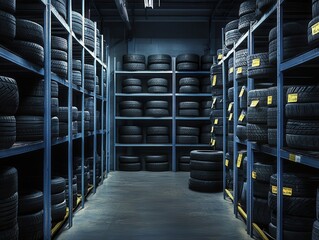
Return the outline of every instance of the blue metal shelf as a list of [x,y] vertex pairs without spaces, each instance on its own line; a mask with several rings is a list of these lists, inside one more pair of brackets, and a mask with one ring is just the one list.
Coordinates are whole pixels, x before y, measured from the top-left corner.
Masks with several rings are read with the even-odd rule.
[[0,150],[0,158],[4,158],[9,157],[16,155],[17,155],[30,152],[39,150],[44,148],[44,144],[43,141],[38,141],[34,142],[17,142],[9,149]]
[[290,69],[306,63],[312,60],[317,59],[319,58],[319,48],[316,48],[294,58],[280,64],[280,70],[283,71],[288,70]]
[[115,147],[171,147],[174,145],[170,144],[149,144],[145,143],[135,144],[125,144],[117,143],[116,142]]
[[317,156],[310,156],[304,155],[304,154],[292,149],[283,149],[285,150],[281,150],[281,157],[287,160],[291,161],[305,165],[316,168],[319,168],[319,154],[317,151]]
[[115,96],[118,97],[172,97],[173,94],[171,93],[134,93],[130,94],[122,93],[116,93]]

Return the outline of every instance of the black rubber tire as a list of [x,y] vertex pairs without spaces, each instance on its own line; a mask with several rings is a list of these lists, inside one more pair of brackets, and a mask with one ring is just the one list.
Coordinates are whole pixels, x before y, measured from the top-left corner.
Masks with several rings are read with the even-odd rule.
[[209,71],[212,65],[212,63],[205,63],[201,65],[201,70],[204,71]]
[[140,163],[141,161],[140,157],[136,156],[125,156],[121,155],[123,156],[119,156],[119,162],[122,163]]
[[[283,228],[284,229],[289,231],[304,232],[311,232],[313,227],[313,223],[315,220],[315,218],[311,218],[299,217],[295,216],[285,215],[282,220]],[[278,224],[277,223],[277,218],[275,214],[273,212],[271,215],[271,223],[274,225]]]
[[171,65],[169,64],[158,63],[156,64],[152,64],[148,65],[148,69],[154,71],[166,71],[171,70]]
[[15,40],[10,43],[10,48],[11,48],[22,57],[29,61],[42,67],[44,66],[44,51],[43,47],[35,43],[31,42],[23,41],[19,40]]
[[200,68],[199,67],[198,63],[184,62],[180,62],[182,63],[178,63],[176,67],[176,70],[179,71],[196,71]]
[[52,177],[51,180],[51,193],[54,194],[60,193],[64,191],[65,189],[66,183],[64,178],[60,177]]
[[287,146],[293,148],[306,150],[315,151],[318,149],[319,145],[319,136],[317,135],[300,135],[290,134],[286,134],[286,138]]
[[161,101],[158,100],[154,101],[149,101],[145,103],[145,108],[148,109],[152,108],[159,109],[168,109],[168,101]]
[[246,140],[247,138],[247,130],[246,126],[241,125],[237,125],[237,137],[241,140]]
[[253,197],[253,222],[259,225],[263,226],[267,226],[270,222],[271,217],[271,213],[269,208],[268,206],[267,199]]
[[319,135],[319,129],[318,127],[319,121],[311,121],[293,120],[288,120],[287,124],[286,125],[286,132],[287,134],[298,135]]
[[169,133],[169,128],[165,126],[154,126],[150,127],[147,127],[146,132],[147,135],[168,135]]
[[61,203],[65,200],[66,200],[66,196],[65,191],[61,191],[63,192],[52,194],[51,195],[51,204],[53,205]]
[[238,30],[243,34],[247,32],[250,27],[250,23],[255,21],[255,12],[247,14],[241,16],[239,19]]
[[222,180],[223,174],[223,172],[221,171],[215,171],[199,170],[195,170],[191,169],[190,173],[190,177],[197,180],[214,181],[218,180]]
[[[277,146],[277,128],[268,128],[268,144],[271,146]],[[285,139],[284,142],[285,144],[283,145],[286,145],[286,143]]]
[[81,71],[82,67],[81,60],[77,60],[73,59],[72,64],[72,69],[77,71]]
[[195,86],[199,86],[200,84],[199,80],[198,78],[190,77],[183,77],[185,78],[181,78],[179,81],[179,85],[182,86],[189,86],[187,85]]
[[239,21],[237,18],[236,20],[234,20],[230,22],[227,24],[226,25],[224,31],[227,32],[234,29],[238,29],[238,25]]
[[151,64],[156,64],[160,63],[167,64],[171,64],[171,56],[166,54],[156,54],[152,55],[149,55],[148,58],[148,62],[149,66]]
[[144,55],[134,54],[130,54],[126,55],[123,55],[123,61],[124,65],[126,63],[141,63],[145,64],[145,57]]
[[179,159],[179,163],[185,163],[190,164],[190,156],[188,155],[183,155],[185,156],[180,156]]
[[168,93],[168,89],[167,87],[159,86],[150,86],[152,87],[148,87],[148,93]]
[[247,112],[247,121],[248,123],[261,124],[266,124],[267,122],[267,112],[268,108],[266,107],[248,107]]
[[82,15],[79,13],[75,11],[72,11],[72,29],[75,34],[80,37],[82,37]]
[[127,101],[123,101],[119,103],[119,108],[122,109],[129,109],[133,108],[140,109],[143,107],[142,103],[138,101],[134,101],[131,100]]
[[[314,240],[318,240],[319,238],[319,221],[317,220],[316,220],[313,225],[312,235],[312,239]],[[319,1],[315,2],[318,3],[318,2]]]
[[123,87],[122,90],[123,93],[142,93],[142,86],[125,86],[127,87]]
[[157,86],[169,87],[168,86],[168,80],[164,78],[152,78],[148,80],[147,83],[148,87]]
[[275,173],[276,171],[276,167],[273,162],[272,164],[266,163],[255,162],[253,166],[253,172],[255,172],[255,179],[256,181],[268,183],[269,186],[269,184],[271,175]]
[[51,68],[52,72],[56,73],[59,76],[64,79],[68,78],[67,77],[67,62],[65,61],[55,60],[51,60]]
[[78,86],[82,86],[82,76],[81,71],[73,70],[72,73],[72,83]]
[[60,50],[52,49],[51,52],[51,59],[54,60],[59,60],[65,62],[69,61],[68,60],[67,52],[62,51]]
[[166,109],[154,108],[150,108],[145,110],[145,116],[154,117],[168,117],[169,115],[169,111]]
[[7,149],[9,148],[15,143],[16,139],[16,120],[14,116],[0,116],[0,149]]
[[181,144],[198,144],[199,142],[199,137],[197,136],[193,136],[181,135],[177,135],[176,138],[176,143]]
[[121,126],[119,129],[119,134],[122,135],[142,135],[142,128],[138,126],[128,126],[124,125],[126,126]]
[[43,212],[41,209],[41,211],[34,213],[31,214],[18,216],[19,234],[19,239],[42,239],[43,235]]
[[119,166],[119,170],[122,171],[140,171],[142,168],[142,166],[140,162],[136,163],[120,163]]
[[231,48],[233,47],[236,42],[240,39],[241,35],[241,34],[238,29],[233,29],[235,30],[231,30],[225,33],[225,43],[226,47]]
[[0,23],[1,35],[0,39],[2,39],[6,41],[9,41],[14,39],[16,35],[16,20],[15,16],[7,12],[0,10]]
[[309,45],[313,46],[314,47],[318,45],[319,41],[319,36],[318,34],[314,34],[313,36],[312,31],[313,26],[319,22],[319,16],[318,16],[314,18],[309,22],[308,27],[308,31],[307,33],[308,37],[308,41]]
[[240,118],[239,120],[238,118],[238,125],[241,125],[246,126],[247,122],[247,115],[246,110],[243,109],[240,114],[241,117],[241,115],[244,116],[244,119]]
[[52,0],[52,4],[56,9],[61,16],[65,19],[66,19],[67,13],[66,5],[66,1],[64,0]]
[[145,162],[148,163],[164,163],[168,162],[168,156],[166,155],[146,155],[144,158]]
[[277,109],[276,107],[274,108],[268,108],[267,113],[267,126],[271,128],[276,128],[277,126]]
[[204,161],[215,162],[219,162],[223,161],[223,152],[219,151],[209,150],[194,150],[190,152],[190,156],[191,160]]
[[187,117],[198,117],[200,114],[198,109],[182,109],[178,111],[178,115],[180,116]]
[[51,48],[54,49],[60,50],[66,52],[68,51],[68,48],[67,39],[57,36],[51,36]]
[[128,79],[124,79],[122,82],[122,87],[131,86],[142,86],[142,81],[140,79],[134,78],[126,78]]
[[222,171],[223,167],[223,162],[215,162],[203,161],[191,160],[190,163],[190,168],[193,170],[213,171]]
[[199,104],[198,102],[194,102],[189,101],[185,102],[180,102],[179,104],[179,108],[182,109],[197,109],[199,108]]
[[120,143],[129,144],[142,143],[143,139],[143,135],[120,135],[119,137],[119,141]]
[[38,44],[43,47],[44,45],[44,36],[43,27],[40,25],[34,22],[27,20],[18,18],[17,20],[16,18],[16,34],[15,39],[20,40],[31,42]]
[[[26,96],[40,97],[44,97],[44,80],[39,80],[41,81],[34,81],[30,82],[27,86],[23,86],[25,87],[19,89],[19,95],[23,98]],[[51,97],[56,98],[58,98],[59,94],[59,90],[57,82],[53,81],[51,81]]]
[[163,171],[169,171],[169,163],[167,162],[161,162],[159,163],[146,163],[145,166],[146,171],[158,172]]
[[[20,105],[17,114],[22,115],[28,115],[43,116],[44,114],[44,97],[25,97],[21,102],[20,100]],[[52,116],[56,116],[58,115],[59,103],[59,99],[57,98],[51,98],[51,112]]]
[[12,14],[16,12],[16,1],[4,0],[6,1],[1,1],[0,6],[0,10],[2,10],[9,13],[13,13]]
[[[311,239],[311,232],[299,232],[293,231],[283,230],[283,239],[287,240],[304,239]],[[277,228],[276,226],[271,223],[269,225],[269,232],[271,237],[276,238]]]
[[260,125],[262,124],[256,125],[258,124],[252,124],[248,123],[247,126],[247,139],[250,141],[260,143],[267,143],[268,141],[268,133],[267,126],[265,125]]
[[120,112],[120,116],[131,117],[139,117],[143,116],[143,110],[141,109],[137,109],[134,108],[130,109],[121,109]]
[[223,183],[222,181],[204,181],[191,178],[189,180],[189,189],[194,190],[192,191],[207,192],[218,192],[222,191],[222,187]]
[[3,115],[14,115],[16,112],[18,108],[19,102],[19,96],[18,87],[16,82],[14,79],[2,76],[0,76],[0,103],[1,101],[0,110],[0,114]]
[[257,90],[252,90],[248,92],[248,105],[250,106],[252,102],[252,101],[257,100],[259,101],[258,105],[256,106],[261,107],[265,107],[267,106],[268,94],[268,89],[255,89]]
[[309,86],[299,86],[289,87],[286,94],[287,94],[287,98],[286,99],[289,103],[288,98],[290,94],[297,94],[298,96],[298,103],[308,103],[319,102],[319,95],[318,97],[319,91],[319,86],[313,85]]
[[199,56],[196,54],[181,54],[176,57],[176,62],[177,64],[186,62],[195,63],[199,63]]
[[179,93],[199,93],[200,91],[199,87],[197,86],[182,86],[180,87],[179,88]]
[[43,208],[43,194],[41,191],[35,190],[29,190],[26,192],[19,192],[19,215],[24,215],[33,213],[41,211]]
[[262,182],[254,180],[253,183],[253,196],[259,198],[267,199],[268,195],[269,187],[269,183]]
[[123,64],[123,69],[127,71],[144,71],[146,69],[146,65],[143,63],[127,63]]
[[256,1],[248,0],[249,1],[244,1],[240,6],[239,13],[239,17],[240,17],[247,14],[251,13],[255,13],[256,5]]
[[0,232],[11,228],[15,226],[17,222],[18,206],[18,193],[16,193],[10,197],[6,199],[0,200]]
[[161,143],[166,144],[170,142],[169,137],[168,135],[159,135],[155,136],[146,136],[146,142],[149,143],[159,144]]
[[6,199],[10,197],[15,194],[18,190],[18,173],[16,168],[12,167],[2,167],[0,170],[0,200]]
[[62,201],[64,202],[55,205],[51,205],[51,218],[53,223],[56,223],[61,221],[65,218],[66,212],[66,201]]

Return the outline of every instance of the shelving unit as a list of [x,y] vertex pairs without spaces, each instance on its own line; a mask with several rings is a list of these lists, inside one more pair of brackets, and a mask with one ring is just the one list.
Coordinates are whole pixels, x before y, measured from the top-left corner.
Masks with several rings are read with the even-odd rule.
[[[115,118],[114,123],[114,130],[119,129],[118,125],[120,121],[124,122],[129,121],[131,122],[140,120],[148,123],[151,121],[157,121],[152,125],[161,125],[162,122],[165,122],[165,126],[169,126],[170,131],[172,136],[170,138],[172,143],[168,144],[147,144],[143,143],[139,144],[125,144],[117,143],[117,134],[114,134],[114,147],[113,145],[114,153],[114,169],[116,169],[117,163],[117,154],[119,149],[130,148],[139,149],[144,147],[147,148],[155,147],[159,149],[167,149],[166,155],[171,151],[172,158],[171,167],[173,172],[177,171],[177,155],[180,151],[176,150],[188,150],[198,148],[210,148],[209,143],[205,144],[178,144],[176,141],[176,131],[177,125],[181,122],[187,121],[185,122],[195,121],[201,124],[206,122],[209,124],[210,117],[180,117],[176,115],[177,110],[176,106],[179,101],[184,99],[185,100],[194,99],[195,102],[202,99],[211,100],[211,94],[207,93],[177,93],[177,82],[179,78],[187,76],[198,77],[202,77],[209,76],[209,72],[205,71],[176,71],[175,67],[176,65],[176,58],[172,57],[172,71],[122,71],[116,69],[117,59],[114,57],[114,114]],[[162,100],[166,100],[170,103],[171,112],[170,116],[157,118],[151,117],[121,117],[116,114],[117,104],[119,100],[128,99],[133,100],[131,99],[146,100],[151,97],[157,97]],[[144,78],[161,77],[169,79],[169,93],[135,93],[129,94],[120,92],[120,81],[127,77],[131,77]]]
[[[4,159],[9,157],[32,152],[40,150],[44,150],[43,163],[43,186],[44,202],[43,200],[44,212],[43,226],[44,232],[43,239],[51,239],[51,161],[52,147],[63,144],[67,144],[68,174],[68,181],[72,183],[73,173],[73,142],[76,140],[81,140],[82,174],[82,187],[81,200],[85,199],[84,190],[84,159],[85,139],[92,137],[94,144],[93,158],[94,156],[93,187],[93,191],[95,194],[97,185],[95,182],[96,171],[95,166],[97,154],[98,135],[100,139],[102,164],[101,165],[101,173],[102,184],[105,175],[109,169],[104,170],[104,166],[108,166],[110,157],[109,124],[109,88],[104,89],[104,82],[109,87],[110,76],[107,68],[109,61],[108,53],[104,43],[103,34],[101,38],[100,58],[97,58],[97,52],[90,51],[84,44],[83,40],[78,39],[72,30],[72,0],[67,0],[67,15],[69,16],[66,21],[51,4],[50,0],[43,0],[38,2],[39,8],[43,8],[44,44],[44,69],[26,60],[15,53],[0,45],[0,61],[4,64],[33,73],[44,78],[44,106],[45,110],[44,119],[44,137],[42,141],[26,142],[17,142],[10,149],[0,150],[0,158]],[[59,84],[59,88],[64,88],[67,93],[68,119],[68,136],[51,139],[51,79]],[[57,23],[67,37],[68,47],[68,74],[66,79],[63,79],[51,71],[51,48],[52,22]],[[98,95],[95,88],[94,92],[90,92],[84,89],[84,67],[86,56],[88,56],[93,60],[95,71],[95,76],[98,75],[101,81],[101,94]],[[95,105],[94,110],[94,115],[97,116],[96,111],[101,111],[101,129],[97,129],[97,121],[94,121],[94,131],[90,132],[84,132],[84,101],[85,97],[93,97]],[[73,43],[79,45],[82,49],[81,55],[82,69],[82,87],[77,86],[72,83],[72,67]],[[72,111],[73,101],[75,96],[81,98],[80,108],[81,112],[82,132],[75,134],[72,133]],[[82,35],[84,37],[84,16],[86,11],[85,6],[85,0],[82,0]],[[73,211],[67,212],[68,225],[72,228],[73,220]],[[70,194],[68,209],[73,209],[72,193]],[[95,30],[94,45],[97,46],[97,27],[95,22]],[[72,184],[70,184],[68,191],[72,192]],[[95,87],[97,84],[97,78],[95,77]],[[1,70],[1,74],[7,74]],[[82,201],[82,207],[84,207],[84,201]]]
[[[237,185],[238,177],[236,163],[237,165],[238,145],[247,149],[247,223],[247,233],[252,236],[253,234],[253,227],[256,227],[252,221],[253,208],[252,204],[253,192],[252,172],[254,161],[254,152],[260,152],[277,158],[277,174],[278,178],[277,183],[278,192],[277,197],[277,234],[276,239],[283,240],[283,178],[283,166],[285,162],[289,161],[319,169],[319,157],[318,153],[309,153],[284,147],[284,103],[283,88],[285,81],[284,72],[315,60],[319,58],[319,50],[316,48],[304,53],[289,60],[283,61],[283,34],[284,8],[283,4],[287,1],[282,0],[278,0],[276,4],[258,21],[250,25],[250,30],[243,35],[228,53],[219,63],[223,69],[223,82],[225,87],[226,85],[228,72],[226,63],[233,55],[233,68],[236,68],[235,59],[237,50],[246,45],[250,54],[254,53],[255,33],[264,26],[266,21],[270,21],[271,16],[275,17],[274,27],[277,26],[277,72],[276,76],[278,113],[277,122],[277,146],[273,147],[266,145],[262,145],[247,141],[242,141],[237,138],[237,133],[236,128],[239,115],[238,108],[238,84],[234,70],[234,110],[233,114],[234,122],[234,136],[233,170],[234,168],[233,179],[234,183],[233,188],[234,213],[237,218],[238,212],[238,189]],[[224,132],[223,144],[224,154],[224,164],[226,160],[227,144],[227,108],[226,104],[227,96],[227,87],[224,88],[223,94],[224,108],[224,112],[223,116],[224,120],[223,132]],[[247,78],[247,92],[254,89],[254,80]],[[230,193],[226,188],[226,169],[224,166],[224,197]],[[224,46],[224,32],[222,35]]]

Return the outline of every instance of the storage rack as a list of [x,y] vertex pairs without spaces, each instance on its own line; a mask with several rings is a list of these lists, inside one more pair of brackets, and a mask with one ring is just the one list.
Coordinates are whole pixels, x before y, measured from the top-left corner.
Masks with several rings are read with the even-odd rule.
[[[72,29],[72,0],[67,0],[67,12],[68,17],[67,22],[52,5],[50,0],[41,0],[38,4],[43,6],[44,36],[44,69],[38,66],[9,51],[0,45],[0,58],[4,61],[28,71],[44,77],[44,107],[45,111],[44,116],[44,137],[43,141],[16,143],[10,149],[0,150],[0,158],[3,159],[8,157],[44,149],[43,172],[43,206],[44,216],[43,221],[44,239],[51,239],[51,147],[67,142],[68,148],[68,181],[72,183],[73,173],[73,140],[81,139],[82,151],[82,194],[81,200],[83,208],[85,199],[84,190],[84,142],[87,137],[93,137],[94,146],[93,157],[94,155],[93,190],[94,194],[96,190],[95,178],[96,172],[95,166],[97,154],[97,145],[98,141],[97,136],[99,135],[101,139],[101,166],[102,170],[101,175],[102,183],[107,174],[109,168],[104,172],[104,165],[109,166],[110,151],[109,130],[110,125],[108,116],[109,108],[109,85],[110,75],[105,62],[109,63],[109,58],[107,48],[104,49],[104,42],[103,35],[101,35],[101,59],[97,58],[96,53],[91,51],[84,45],[84,41],[77,38]],[[68,89],[68,136],[51,139],[51,80]],[[68,35],[68,72],[67,79],[63,79],[51,71],[51,41],[52,15],[54,19]],[[94,60],[95,76],[94,82],[96,87],[97,82],[96,73],[99,65],[99,73],[101,77],[101,95],[97,95],[96,88],[93,93],[84,89],[84,66],[86,54]],[[84,133],[84,102],[85,96],[94,97],[94,112],[96,117],[96,110],[101,110],[101,129],[97,129],[97,124],[94,120],[94,132]],[[82,86],[78,87],[72,83],[72,67],[73,41],[80,45],[82,49],[81,53],[82,59]],[[82,132],[77,134],[72,134],[72,110],[73,92],[81,94],[82,128]],[[82,0],[82,36],[84,36],[84,26],[85,0]],[[72,227],[73,219],[73,211],[67,210],[67,215],[69,227]],[[68,209],[73,209],[72,194],[69,194],[69,202]],[[95,22],[95,29],[94,44],[97,45],[97,27]],[[72,184],[69,184],[69,192],[72,193]],[[100,102],[100,109],[97,108],[96,101]],[[105,81],[107,88],[103,89]],[[107,151],[105,156],[104,150]]]
[[[283,61],[283,7],[284,0],[278,0],[276,4],[257,22],[251,25],[249,31],[242,36],[228,53],[219,63],[222,65],[223,73],[223,86],[224,84],[223,97],[224,108],[223,115],[224,120],[223,131],[224,135],[223,139],[224,159],[224,164],[226,159],[227,145],[227,108],[226,104],[227,98],[227,87],[226,62],[232,55],[234,60],[233,67],[235,70],[235,60],[236,52],[240,45],[247,43],[248,54],[254,54],[254,46],[255,32],[263,25],[266,20],[275,15],[277,30],[277,97],[278,114],[277,119],[277,146],[273,147],[258,144],[248,141],[241,141],[236,137],[237,133],[236,128],[236,122],[238,118],[238,84],[234,73],[234,140],[233,138],[234,146],[233,160],[234,176],[234,196],[232,196],[234,204],[234,213],[237,218],[238,212],[238,188],[236,183],[238,174],[236,165],[238,152],[238,145],[247,146],[247,226],[247,233],[252,236],[253,234],[252,211],[252,198],[253,194],[252,181],[252,172],[254,160],[254,150],[277,158],[277,187],[278,191],[277,198],[277,228],[276,239],[283,240],[283,193],[283,165],[284,161],[289,161],[309,166],[318,169],[319,165],[318,156],[311,155],[292,149],[287,149],[283,148],[284,136],[284,102],[283,89],[284,81],[283,72],[310,62],[319,58],[319,49],[317,48],[304,53],[289,60]],[[247,79],[247,92],[254,89],[254,79]],[[227,189],[225,189],[226,175],[224,166],[224,198],[226,197]],[[221,37],[224,46],[224,32]]]
[[[204,77],[209,75],[209,71],[176,71],[176,58],[172,56],[172,70],[168,71],[122,71],[116,69],[117,58],[114,58],[114,103],[113,107],[114,121],[114,131],[113,162],[114,170],[116,170],[117,162],[117,156],[118,148],[149,148],[154,147],[171,149],[172,159],[171,169],[175,172],[177,171],[177,149],[209,148],[209,143],[205,144],[180,144],[176,143],[176,131],[177,123],[181,121],[191,121],[206,122],[209,124],[210,117],[180,117],[176,116],[177,109],[176,108],[177,100],[189,97],[194,98],[204,98],[211,99],[211,93],[177,93],[177,79],[183,76]],[[152,121],[156,120],[156,122],[163,121],[170,121],[171,137],[171,143],[167,144],[125,144],[117,143],[117,136],[116,132],[118,122],[122,120],[131,120]],[[163,97],[168,98],[171,103],[171,116],[158,118],[150,117],[122,117],[116,115],[117,104],[119,98],[132,98],[136,99],[137,97],[140,99],[150,97]],[[133,77],[131,76],[140,77],[166,77],[171,79],[172,89],[171,93],[161,93],[157,94],[153,93],[138,93],[134,94],[130,93],[129,94],[119,93],[118,90],[120,81],[125,77]]]

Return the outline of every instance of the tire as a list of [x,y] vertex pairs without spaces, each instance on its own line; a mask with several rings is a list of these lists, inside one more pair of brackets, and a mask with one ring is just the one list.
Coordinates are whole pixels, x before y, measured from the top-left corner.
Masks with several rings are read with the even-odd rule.
[[235,30],[231,30],[225,33],[225,43],[226,47],[231,48],[232,48],[233,45],[240,39],[241,35],[241,34],[238,29],[233,29]]
[[119,156],[119,162],[124,164],[127,163],[140,163],[141,159],[140,161],[140,157],[136,156]]
[[249,29],[250,28],[250,24],[251,22],[255,22],[255,12],[247,14],[241,16],[239,19],[238,29],[242,34],[246,33]]
[[146,101],[145,108],[148,109],[153,109],[151,108],[158,109],[168,109],[168,101],[148,101],[147,103]]
[[16,1],[12,1],[8,0],[9,1],[1,1],[0,6],[0,10],[10,13],[12,13],[12,14],[16,12]]
[[52,177],[51,180],[51,193],[54,194],[60,193],[64,191],[65,189],[66,183],[64,178],[60,177]]
[[257,162],[253,164],[253,172],[255,172],[255,180],[261,182],[267,183],[269,185],[271,175],[273,175],[276,171],[276,165],[267,163],[269,164]]
[[197,170],[193,170],[193,168],[190,172],[190,177],[197,180],[214,181],[218,180],[222,180],[223,174],[223,172],[221,171],[211,171]]
[[51,49],[61,50],[62,51],[67,52],[68,50],[68,48],[67,39],[57,36],[51,36]]
[[[207,108],[211,109],[213,101],[212,103],[211,99],[210,101],[202,101],[200,106],[201,106],[202,109],[207,109]],[[216,97],[214,99],[215,103],[214,108],[215,109],[222,109],[222,105],[221,104],[218,104],[220,103],[222,101],[222,97]],[[216,101],[215,99],[216,98]]]
[[259,101],[258,106],[259,107],[267,107],[268,93],[268,89],[259,89],[255,90],[252,90],[248,92],[248,105],[250,106],[252,102],[252,101],[257,100]]
[[150,86],[152,87],[148,87],[148,93],[168,93],[168,89],[167,87],[157,86]]
[[216,162],[222,162],[223,160],[223,152],[219,151],[209,150],[194,150],[190,152],[190,156],[191,160],[203,161]]
[[141,135],[120,135],[119,137],[119,141],[120,143],[129,144],[142,143],[143,139],[143,136]]
[[179,104],[179,108],[182,109],[198,109],[199,107],[199,103],[197,102],[191,102],[187,101],[189,102],[180,102]]
[[267,122],[267,114],[268,108],[266,107],[248,107],[247,112],[247,121],[248,123],[261,124],[266,124]]
[[15,226],[17,222],[18,206],[18,193],[13,194],[10,198],[6,199],[0,201],[0,222],[1,220],[0,228],[0,232],[11,228]]
[[141,164],[142,163],[120,163],[119,166],[119,170],[122,171],[140,171],[142,167]]
[[203,161],[191,160],[190,163],[190,168],[193,170],[211,171],[222,171],[223,167],[223,162],[215,162]]
[[42,67],[44,66],[44,51],[43,47],[35,43],[31,42],[24,41],[18,40],[14,40],[9,44],[11,49],[12,49],[22,57],[29,61]]
[[80,71],[81,72],[82,67],[81,60],[77,60],[73,59],[72,64],[72,69],[76,71]]
[[253,183],[253,191],[254,191],[253,193],[254,197],[265,199],[267,199],[268,195],[269,187],[269,183],[262,182],[254,180]]
[[167,71],[171,70],[171,68],[170,64],[166,64],[159,63],[155,64],[152,64],[148,65],[148,69],[154,71]]
[[[311,232],[302,232],[290,231],[283,229],[283,239],[287,240],[302,239],[311,239]],[[271,237],[276,238],[277,228],[276,226],[271,223],[269,225],[269,232]]]
[[122,82],[122,86],[124,87],[131,86],[142,86],[142,81],[140,79],[134,78],[126,78],[128,79],[124,79]]
[[146,155],[144,158],[145,162],[148,163],[165,163],[169,160],[168,159],[167,155]]
[[68,56],[66,52],[60,50],[52,49],[51,52],[51,59],[53,60],[57,60],[65,62],[69,61],[68,60]]
[[77,86],[82,86],[82,75],[80,71],[73,70],[72,73],[72,83],[76,85]]
[[[23,98],[26,96],[40,97],[44,97],[44,80],[39,80],[41,81],[32,81],[28,86],[24,86],[24,88],[19,90],[19,95]],[[51,81],[51,97],[56,98],[58,98],[59,94],[59,90],[57,82],[53,81]]]
[[265,125],[249,124],[248,122],[247,127],[247,140],[254,142],[261,143],[267,143],[268,139],[268,133],[267,126]]
[[[282,222],[283,226],[283,229],[290,231],[303,232],[311,232],[313,227],[313,224],[315,219],[313,218],[309,218],[292,216],[286,215],[287,216],[283,216]],[[275,214],[273,212],[271,215],[271,223],[274,225],[278,224],[277,223],[277,218]]]
[[237,137],[241,140],[246,140],[247,138],[247,130],[246,126],[238,125],[237,126]]
[[219,96],[223,94],[223,89],[221,88],[217,88],[213,87],[215,88],[211,87],[211,92],[212,96]]
[[1,101],[0,109],[0,113],[3,115],[14,115],[17,111],[19,103],[19,96],[18,87],[16,82],[14,79],[2,76],[0,76],[0,103]]
[[287,146],[293,148],[307,150],[315,151],[319,146],[319,137],[316,135],[302,135],[286,134],[286,138]]
[[277,108],[268,108],[267,113],[267,126],[271,128],[277,128]]
[[2,31],[1,30],[1,35],[0,39],[2,39],[6,41],[15,39],[16,33],[16,17],[11,14],[0,10],[0,27]]
[[308,41],[309,45],[314,47],[318,45],[319,41],[319,37],[318,34],[314,34],[313,36],[312,31],[312,29],[315,24],[319,22],[319,16],[318,16],[314,18],[309,22],[308,27],[308,31],[307,33],[308,37]]
[[231,30],[238,29],[238,25],[239,21],[237,18],[236,20],[234,20],[230,22],[227,24],[226,25],[224,31],[227,32]]
[[259,225],[266,226],[270,223],[271,215],[271,214],[270,210],[268,206],[267,199],[257,198],[254,197],[253,200],[253,222]]
[[191,178],[189,180],[189,189],[194,190],[192,191],[207,192],[218,192],[222,191],[222,185],[223,185],[222,181],[204,181]]
[[[44,114],[44,97],[26,97],[21,101],[17,114],[22,115],[28,115],[43,116]],[[51,112],[52,116],[56,116],[58,115],[59,103],[58,98],[52,98],[51,101]]]
[[120,110],[120,116],[131,117],[139,117],[143,116],[143,110],[141,109],[136,109],[132,108],[134,109],[124,109]]
[[144,71],[146,68],[145,64],[141,63],[127,63],[123,64],[123,69],[127,71]]
[[43,194],[41,191],[35,190],[28,190],[30,191],[19,193],[19,215],[25,215],[30,214],[41,211],[43,208]]
[[190,164],[190,156],[188,155],[184,155],[186,156],[180,156],[179,161],[179,163],[185,163]]
[[149,135],[167,135],[169,134],[169,130],[168,127],[164,126],[156,126],[152,127],[148,127],[146,130],[146,134]]
[[168,83],[167,79],[163,78],[152,78],[147,81],[148,87],[159,86],[168,87]]
[[61,203],[65,200],[66,200],[66,196],[65,191],[62,191],[62,192],[54,194],[51,195],[51,204],[53,205]]
[[187,62],[193,63],[197,63],[198,65],[199,61],[199,56],[195,54],[181,54],[176,57],[176,62],[177,64]]
[[297,119],[314,120],[319,119],[319,111],[318,106],[319,108],[319,103],[287,103],[285,107],[285,114],[287,118],[292,119]]
[[197,144],[199,143],[199,139],[198,136],[193,136],[181,135],[177,135],[176,138],[176,142],[179,144]]
[[178,63],[176,69],[178,71],[196,71],[200,68],[199,67],[198,63],[184,62],[180,63]]
[[19,234],[19,238],[24,239],[41,239],[43,236],[43,212],[41,209],[41,211],[27,215],[18,216]]
[[145,56],[143,55],[134,54],[130,54],[128,55],[124,55],[123,57],[123,61],[124,65],[126,63],[140,63],[145,64]]
[[181,86],[179,89],[179,93],[199,93],[200,91],[199,87],[195,86]]
[[286,94],[287,94],[287,98],[285,99],[288,99],[289,95],[292,94],[297,94],[298,96],[297,102],[300,103],[308,103],[319,102],[319,95],[318,97],[319,91],[319,86],[296,86],[294,87],[289,87]]
[[16,139],[16,120],[14,116],[0,116],[0,149],[7,149],[11,147],[15,143]]
[[67,12],[66,8],[66,4],[65,0],[52,0],[52,4],[56,9],[61,16],[65,19],[66,19]]
[[[274,129],[268,128],[268,144],[271,146],[277,146],[277,128]],[[284,139],[284,143],[286,142]],[[285,143],[284,145],[286,145]]]
[[15,39],[25,41],[32,42],[38,44],[43,47],[44,45],[44,36],[43,27],[40,25],[34,22],[28,20],[22,19],[16,19],[16,34]]
[[169,137],[168,135],[159,135],[155,136],[146,136],[146,142],[149,143],[159,144],[161,143],[165,144],[170,142]]
[[123,87],[122,92],[125,93],[142,93],[142,86],[125,86],[127,87]]
[[51,214],[52,222],[55,223],[59,222],[63,220],[66,214],[66,201],[62,201],[64,202],[54,205],[51,206]]
[[169,163],[167,162],[162,162],[160,163],[146,163],[145,166],[146,171],[160,172],[161,171],[169,171]]
[[155,54],[153,55],[149,55],[148,58],[148,63],[149,65],[154,64],[169,64],[170,66],[171,62],[171,56],[166,54]]
[[319,129],[318,127],[319,121],[310,121],[292,120],[288,120],[287,124],[286,125],[286,132],[287,134],[298,135],[319,135]]
[[82,37],[82,15],[79,13],[75,11],[72,11],[72,29],[73,31],[78,37]]
[[212,63],[206,63],[201,65],[201,70],[205,71],[209,71],[212,65]]
[[138,126],[121,126],[119,129],[119,134],[122,135],[142,135],[142,128]]
[[200,114],[198,109],[182,109],[178,111],[179,115],[179,116],[188,117],[198,117]]
[[189,86],[187,85],[195,86],[199,86],[200,84],[199,80],[198,78],[190,77],[183,77],[185,78],[181,78],[179,81],[179,85],[182,86]]
[[141,109],[143,105],[142,104],[141,102],[137,101],[123,101],[119,103],[119,108],[122,109],[128,109],[132,108]]
[[240,6],[239,13],[239,17],[240,17],[247,14],[251,13],[255,13],[256,7],[256,2],[254,1],[247,1],[243,2]]
[[67,62],[65,61],[55,60],[51,60],[51,68],[52,72],[56,73],[59,76],[64,79],[68,78],[67,77]]

